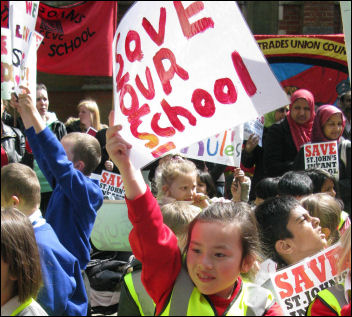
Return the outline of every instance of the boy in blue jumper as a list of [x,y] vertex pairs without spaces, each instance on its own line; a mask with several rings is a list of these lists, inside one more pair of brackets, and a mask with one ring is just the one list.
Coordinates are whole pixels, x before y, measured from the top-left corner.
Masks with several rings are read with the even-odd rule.
[[84,133],[71,133],[63,137],[60,143],[52,132],[45,125],[33,101],[27,88],[23,88],[24,93],[19,95],[18,109],[26,129],[25,133],[38,164],[48,181],[54,189],[46,211],[45,217],[48,223],[52,226],[60,241],[79,261],[81,270],[85,269],[90,259],[90,244],[89,240],[97,212],[103,202],[103,195],[97,180],[93,180],[88,177],[98,165],[101,159],[101,152],[99,142],[93,137]]
[[51,226],[44,219],[39,208],[40,204],[40,185],[37,177],[34,171],[28,166],[18,163],[12,163],[5,166],[1,169],[1,205],[4,207],[14,206],[24,213],[28,217],[32,223],[39,252],[42,273],[43,285],[38,294],[37,300],[44,309],[50,315],[62,316],[60,315],[82,316],[87,315],[88,301],[78,261],[60,242]]

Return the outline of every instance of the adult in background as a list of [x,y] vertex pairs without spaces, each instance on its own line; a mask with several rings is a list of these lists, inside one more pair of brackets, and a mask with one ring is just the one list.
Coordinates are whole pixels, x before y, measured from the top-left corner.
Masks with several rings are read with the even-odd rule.
[[[351,212],[351,141],[344,139],[342,135],[345,127],[345,118],[341,110],[332,105],[324,105],[319,107],[313,124],[311,139],[312,143],[326,142],[331,141],[337,141],[338,145],[339,175],[338,186],[339,184],[340,194],[344,204],[344,210],[350,214]],[[304,161],[304,149],[302,148],[296,158],[294,168],[298,170],[304,170],[305,166]]]
[[[43,83],[38,83],[36,89],[36,107],[41,117],[45,123],[56,136],[59,141],[67,134],[65,126],[63,122],[59,121],[55,113],[48,111],[49,105],[48,93],[47,88]],[[32,153],[27,164],[33,168],[36,173],[40,183],[41,191],[41,201],[40,208],[44,217],[53,189],[50,185],[45,176],[40,169],[35,158]]]
[[[22,132],[18,129],[10,126],[4,123],[1,118],[1,167],[10,163],[14,163],[21,162],[25,154],[25,138]],[[3,116],[4,108],[5,108],[3,100],[1,98],[1,117]]]
[[[254,201],[256,198],[255,189],[256,185],[260,180],[264,178],[263,155],[263,147],[258,145],[259,139],[259,135],[252,134],[247,141],[244,142],[244,147],[242,151],[241,158],[241,162],[243,166],[247,168],[251,168],[255,165],[255,170],[253,176],[251,180],[252,184],[249,199],[250,201]],[[288,108],[285,106],[264,115],[264,128],[263,133],[262,140],[264,140],[269,128],[274,124],[281,122],[286,116]]]
[[347,80],[343,80],[336,86],[336,90],[338,95],[338,104],[339,108],[340,108],[345,116],[346,120],[346,123],[345,128],[343,132],[343,137],[351,141],[351,93],[350,82]]
[[268,130],[267,134],[263,142],[263,158],[264,172],[265,176],[272,177],[281,176],[286,172],[292,170],[296,156],[302,146],[310,141],[313,122],[315,116],[314,97],[310,91],[303,89],[299,89],[292,94],[291,98],[291,102],[287,116],[281,123],[272,125]]
[[[80,101],[77,107],[78,113],[79,118],[70,117],[65,123],[67,131],[67,133],[76,132],[87,132],[90,127],[94,129],[96,132],[104,128],[107,128],[108,126],[100,122],[100,113],[98,105],[95,100],[91,99],[84,99]],[[95,136],[94,133],[91,135]]]

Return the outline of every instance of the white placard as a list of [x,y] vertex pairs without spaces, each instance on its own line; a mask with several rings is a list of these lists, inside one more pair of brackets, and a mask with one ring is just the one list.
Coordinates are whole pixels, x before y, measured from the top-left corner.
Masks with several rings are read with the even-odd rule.
[[[36,55],[36,50],[39,46],[42,38],[38,32],[34,39],[35,26],[39,8],[39,1],[9,1],[10,8],[9,11],[9,27],[11,32],[12,44],[12,54],[13,76],[15,91],[18,95],[20,91],[19,87],[21,84],[27,87],[31,92],[32,96],[35,101],[36,85],[36,56],[33,61],[33,56]],[[32,53],[30,48],[33,44]],[[31,80],[35,78],[34,82]]]
[[264,116],[262,116],[257,118],[256,119],[245,123],[244,126],[244,140],[248,140],[251,134],[255,134],[255,135],[259,136],[258,146],[262,147],[262,139],[264,128]]
[[185,157],[225,165],[239,167],[240,165],[242,148],[243,140],[243,125],[240,125],[234,128],[225,130],[225,131],[216,135],[191,145],[191,146],[181,149],[180,153]]
[[11,92],[13,85],[13,76],[12,53],[12,48],[11,33],[8,28],[1,28],[1,73],[2,71],[1,78],[1,98],[5,100],[11,100]]
[[307,144],[304,145],[304,153],[305,169],[316,168],[320,168],[325,170],[335,177],[338,181],[339,177],[339,167],[338,152],[338,148],[337,141],[329,141],[331,142],[326,142]]
[[339,283],[343,283],[347,272],[346,271],[339,275],[337,269],[338,252],[337,254],[338,243],[311,257],[309,257],[298,263],[285,269],[278,271],[271,276],[271,281],[273,284],[278,302],[282,308],[285,316],[303,316],[308,306],[319,291]]
[[133,145],[131,157],[135,167],[142,167],[161,155],[172,149],[180,149],[247,121],[253,120],[263,114],[289,104],[287,96],[276,79],[248,27],[236,3],[232,1],[174,2],[163,1],[155,2],[148,1],[135,3],[124,16],[118,26],[113,44],[113,81],[115,116],[115,122],[123,125],[122,136]]

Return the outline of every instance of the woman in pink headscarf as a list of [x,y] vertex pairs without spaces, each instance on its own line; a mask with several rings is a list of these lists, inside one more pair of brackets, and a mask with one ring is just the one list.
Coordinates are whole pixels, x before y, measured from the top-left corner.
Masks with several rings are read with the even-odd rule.
[[[332,105],[323,105],[318,108],[313,124],[311,136],[311,143],[316,143],[334,141],[338,142],[339,175],[339,179],[338,181],[340,194],[345,206],[345,211],[350,213],[351,209],[351,142],[342,136],[346,122],[344,115],[340,109]],[[304,157],[304,149],[302,148],[296,158],[295,162],[294,169],[299,170],[305,170]]]
[[266,176],[271,177],[281,176],[288,171],[293,170],[294,161],[301,147],[305,144],[310,142],[311,133],[315,114],[315,109],[314,98],[311,92],[305,89],[299,89],[292,94],[291,98],[291,102],[287,116],[281,123],[272,125],[269,129],[263,145],[264,172]]

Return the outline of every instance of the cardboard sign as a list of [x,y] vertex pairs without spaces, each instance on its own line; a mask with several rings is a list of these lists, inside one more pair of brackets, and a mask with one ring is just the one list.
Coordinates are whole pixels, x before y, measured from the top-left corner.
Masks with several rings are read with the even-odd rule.
[[9,29],[5,28],[1,28],[1,98],[5,100],[11,100],[11,91],[13,84],[13,77],[12,54],[12,47],[11,34]]
[[132,226],[128,218],[127,206],[124,200],[117,201],[111,200],[104,200],[103,204],[97,213],[97,215],[91,234],[91,240],[96,248],[102,251],[132,251],[128,239]]
[[118,174],[103,170],[100,177],[99,182],[100,180],[100,187],[103,193],[104,197],[104,199],[115,200],[123,200],[125,196],[125,191],[123,187],[122,177]]
[[273,283],[277,299],[284,312],[284,315],[298,315],[303,316],[309,304],[315,297],[317,293],[321,290],[343,282],[347,273],[346,271],[339,275],[337,271],[338,254],[337,253],[338,243],[321,252],[300,262],[299,263],[277,272],[271,276],[271,282]]
[[211,162],[231,166],[240,166],[241,155],[243,139],[243,125],[230,129],[228,129],[221,133],[206,139],[198,142],[188,147],[181,149],[182,155],[188,158]]
[[136,2],[123,17],[118,26],[113,43],[113,81],[115,116],[115,122],[124,125],[121,133],[125,140],[133,144],[131,159],[136,167],[142,167],[169,151],[173,149],[180,149],[262,115],[289,103],[287,96],[273,74],[246,23],[236,3],[231,1],[215,2],[208,1],[202,2],[162,1],[158,2]]
[[[33,56],[36,55],[37,42],[41,42],[39,34],[34,40],[35,27],[39,6],[39,1],[10,1],[9,22],[9,28],[11,32],[12,44],[12,54],[13,76],[15,91],[18,95],[20,91],[19,87],[21,84],[28,87],[35,101],[36,84],[36,57],[34,66]],[[31,82],[32,78],[35,78],[35,82]],[[31,46],[33,46],[32,51],[30,54]],[[31,72],[35,73],[34,75],[29,73]]]
[[264,116],[263,116],[256,118],[257,119],[245,123],[244,126],[244,140],[248,140],[251,134],[254,134],[259,136],[259,140],[258,144],[261,148],[262,146],[262,138],[264,127]]
[[332,142],[327,142],[307,144],[304,145],[304,151],[305,169],[316,168],[320,168],[325,170],[335,177],[338,181],[339,177],[339,167],[338,152],[338,148],[337,141],[330,141]]

